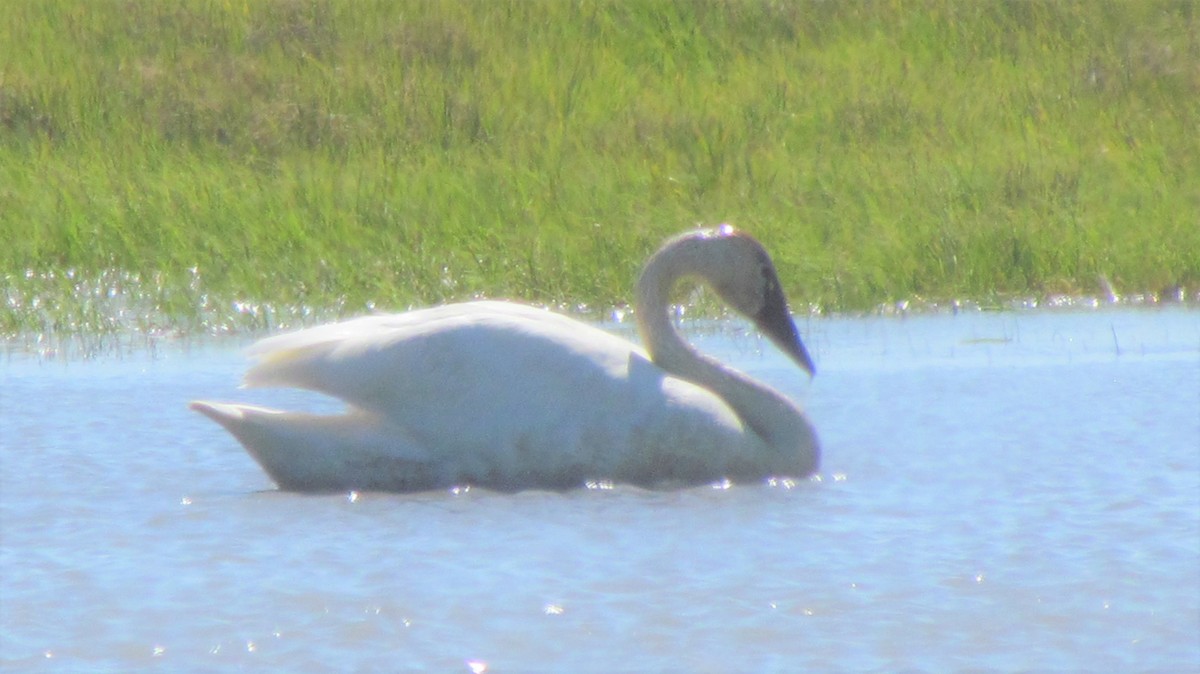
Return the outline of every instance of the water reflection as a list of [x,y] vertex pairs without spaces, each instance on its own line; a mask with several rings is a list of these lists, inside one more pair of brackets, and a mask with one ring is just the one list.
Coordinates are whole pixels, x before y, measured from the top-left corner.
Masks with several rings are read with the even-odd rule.
[[330,402],[277,391],[237,392],[240,340],[168,345],[109,358],[45,360],[33,352],[9,351],[0,371],[0,663],[12,670],[264,669],[437,670],[573,670],[956,670],[964,662],[991,670],[1186,671],[1200,659],[1200,579],[1195,575],[1200,518],[1200,311],[1180,309],[984,312],[886,318],[813,318],[801,323],[822,372],[810,385],[742,328],[712,321],[694,336],[703,347],[804,400],[827,445],[826,462],[819,479],[663,492],[600,484],[578,491],[500,494],[467,487],[407,496],[361,492],[306,496],[276,492],[254,463],[227,437],[190,417],[184,404],[199,392],[250,396],[261,404],[317,408]]

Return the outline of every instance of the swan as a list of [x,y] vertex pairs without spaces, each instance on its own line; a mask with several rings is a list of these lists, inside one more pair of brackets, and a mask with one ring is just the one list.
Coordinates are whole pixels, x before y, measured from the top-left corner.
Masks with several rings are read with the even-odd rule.
[[669,293],[683,277],[702,281],[733,309],[747,317],[780,349],[811,376],[816,371],[792,320],[774,265],[761,243],[726,224],[717,229],[691,231],[670,239],[647,261],[636,288],[636,319],[646,349],[588,324],[543,309],[505,301],[472,301],[390,315],[372,315],[265,338],[248,349],[255,362],[244,376],[244,387],[300,387],[340,398],[348,404],[345,414],[320,415],[239,404],[193,401],[190,407],[221,425],[237,439],[281,489],[295,491],[420,491],[470,485],[504,491],[575,488],[590,483],[623,483],[656,488],[807,476],[817,470],[820,451],[815,431],[802,409],[776,390],[699,353],[676,332],[669,314]]

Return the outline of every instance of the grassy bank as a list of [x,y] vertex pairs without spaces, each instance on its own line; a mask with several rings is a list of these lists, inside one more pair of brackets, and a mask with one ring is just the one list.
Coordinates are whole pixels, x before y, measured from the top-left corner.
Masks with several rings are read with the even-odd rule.
[[915,297],[968,297],[1090,291],[1101,274],[1123,290],[1200,285],[1200,10],[1192,2],[574,2],[558,1],[434,2],[266,0],[11,1],[0,30],[0,261],[7,301],[0,309],[0,331],[100,325],[135,289],[161,320],[187,326],[205,311],[258,303],[350,313],[484,295],[601,306],[625,302],[642,259],[664,236],[697,223],[733,222],[757,234],[773,252],[795,302],[838,310]]

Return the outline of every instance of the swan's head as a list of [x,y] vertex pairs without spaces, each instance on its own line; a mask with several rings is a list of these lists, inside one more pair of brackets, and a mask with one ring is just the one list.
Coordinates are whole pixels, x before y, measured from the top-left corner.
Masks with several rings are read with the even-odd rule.
[[714,251],[713,264],[705,269],[702,275],[715,292],[733,309],[752,320],[758,329],[811,376],[815,374],[815,366],[802,341],[793,320],[773,262],[764,247],[753,237],[728,225],[723,225],[718,229],[700,234]]

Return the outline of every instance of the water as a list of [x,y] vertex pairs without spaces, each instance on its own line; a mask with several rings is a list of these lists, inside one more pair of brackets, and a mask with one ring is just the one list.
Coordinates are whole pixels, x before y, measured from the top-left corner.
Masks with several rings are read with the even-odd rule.
[[1164,308],[817,319],[801,324],[820,370],[812,387],[772,349],[726,323],[693,334],[700,346],[806,401],[826,447],[819,481],[659,492],[626,488],[504,495],[472,490],[415,495],[353,494],[306,496],[275,492],[264,474],[221,429],[184,408],[195,397],[321,406],[305,394],[235,390],[243,364],[236,340],[170,345],[92,360],[65,360],[10,352],[0,366],[0,667],[6,671],[397,671],[728,671],[1001,670],[1179,671],[1200,669],[1200,311]]

